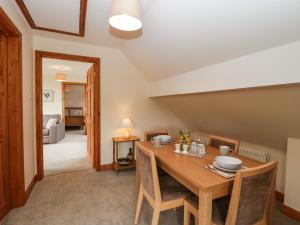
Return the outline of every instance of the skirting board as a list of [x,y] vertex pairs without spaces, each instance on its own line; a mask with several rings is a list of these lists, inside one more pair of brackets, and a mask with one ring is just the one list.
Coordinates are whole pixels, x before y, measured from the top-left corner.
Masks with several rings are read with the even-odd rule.
[[100,171],[105,171],[110,170],[114,169],[113,168],[112,162],[111,164],[104,164],[100,166]]
[[277,200],[283,203],[284,201],[284,194],[282,192],[276,191],[275,195]]
[[25,202],[27,201],[33,189],[35,184],[37,181],[37,175],[35,175],[32,180],[28,187],[27,188],[25,192]]
[[285,215],[291,218],[300,222],[300,212],[283,204],[282,204],[281,208],[281,212]]
[[283,214],[291,218],[300,222],[300,212],[294,209],[289,207],[289,206],[284,205],[284,193],[283,193],[276,191],[276,199],[281,202],[282,202],[282,204],[280,210]]

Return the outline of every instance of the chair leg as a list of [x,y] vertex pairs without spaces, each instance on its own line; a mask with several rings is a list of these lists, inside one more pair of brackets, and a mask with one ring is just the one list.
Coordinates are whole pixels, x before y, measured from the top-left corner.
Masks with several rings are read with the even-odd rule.
[[185,202],[184,204],[184,225],[190,225],[190,212],[189,212],[187,207]]
[[153,210],[152,225],[158,225],[159,219],[160,211],[159,207],[154,207]]
[[140,213],[143,199],[143,194],[141,189],[141,187],[139,191],[139,195],[138,197],[136,211],[135,220],[135,224],[137,224],[139,220]]

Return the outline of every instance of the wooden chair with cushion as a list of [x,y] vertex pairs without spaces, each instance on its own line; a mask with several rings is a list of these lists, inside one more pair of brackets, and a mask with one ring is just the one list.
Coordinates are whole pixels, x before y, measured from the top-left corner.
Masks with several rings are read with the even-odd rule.
[[233,153],[238,153],[240,144],[241,143],[237,140],[227,138],[214,135],[209,135],[209,145],[214,147],[219,148],[219,146],[224,145],[228,146],[235,152]]
[[139,193],[137,203],[136,213],[135,218],[135,224],[137,224],[139,219],[141,208],[142,202],[144,197],[149,203],[153,209],[152,225],[157,225],[158,223],[160,212],[166,210],[183,206],[185,198],[191,193],[170,176],[164,176],[159,181],[154,153],[146,149],[137,148],[137,167],[139,172],[140,182]]
[[[277,162],[270,162],[270,163],[257,167],[237,172],[230,201],[228,197],[223,197],[223,198],[214,200],[213,205],[213,224],[218,225],[262,225],[273,224],[270,220],[267,224],[267,213],[272,213],[273,210],[267,211],[270,201],[275,201],[275,186],[276,176]],[[195,218],[198,218],[198,197],[193,195],[193,196],[187,198],[184,203],[184,225],[189,225],[190,219],[190,214],[193,214]]]
[[160,130],[158,131],[145,131],[144,134],[144,139],[145,141],[149,141],[154,137],[160,135],[168,135],[168,131],[166,130]]

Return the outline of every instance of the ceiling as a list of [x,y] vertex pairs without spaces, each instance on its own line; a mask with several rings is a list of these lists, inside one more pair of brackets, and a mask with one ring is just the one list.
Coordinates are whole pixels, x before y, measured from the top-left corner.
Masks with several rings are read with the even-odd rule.
[[76,77],[85,78],[87,70],[93,65],[90,63],[86,63],[73,61],[61,60],[47,58],[43,58],[43,76],[52,76],[56,74],[58,72],[64,72],[67,76],[67,78],[73,77],[74,78]]
[[297,85],[287,85],[226,91],[160,97],[153,99],[156,101],[167,106],[183,123],[190,131],[195,131],[223,136],[240,140],[246,142],[275,148],[285,150],[287,145],[287,137],[300,138],[300,106],[299,102],[300,96],[300,84]]
[[[141,0],[143,17],[143,30],[135,33],[125,34],[112,30],[108,24],[111,0],[88,0],[85,31],[85,38],[78,38],[56,34],[50,35],[61,38],[78,40],[94,44],[107,46],[121,49],[140,70],[148,80],[155,80],[172,76],[211,65],[284,44],[300,40],[300,0],[228,0],[224,1],[216,0]],[[78,17],[72,10],[78,12],[78,0],[30,0],[26,0],[37,24],[57,29],[63,29],[74,33],[77,26]],[[48,32],[36,31],[36,34],[49,36]],[[76,20],[70,20],[75,16]]]

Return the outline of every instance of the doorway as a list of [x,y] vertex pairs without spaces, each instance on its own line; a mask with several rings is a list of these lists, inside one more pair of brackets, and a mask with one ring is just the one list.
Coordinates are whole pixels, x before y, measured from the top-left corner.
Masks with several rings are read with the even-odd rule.
[[23,113],[22,82],[22,40],[21,35],[22,35],[0,6],[0,92],[0,222],[10,209],[24,205],[26,197],[25,191],[24,172],[23,139]]
[[[60,137],[56,140],[58,145],[47,145],[46,148],[51,148],[56,149],[60,145],[66,144],[66,142],[73,143],[73,147],[69,145],[69,147],[63,147],[63,149],[67,149],[69,151],[65,151],[69,156],[74,158],[74,154],[83,154],[81,148],[76,152],[76,148],[80,146],[78,142],[74,142],[74,137],[81,137],[82,147],[85,143],[85,135],[87,134],[86,144],[87,148],[85,153],[88,157],[92,168],[100,171],[100,59],[98,58],[50,52],[36,51],[35,57],[36,61],[36,98],[37,102],[36,113],[36,126],[37,172],[37,179],[40,180],[45,176],[45,167],[49,164],[45,164],[45,158],[47,155],[44,148],[45,140],[47,143],[47,139],[45,131],[45,117],[51,115],[56,114],[59,118],[56,119],[55,124],[60,119],[63,127],[63,129],[60,133]],[[53,95],[52,102],[55,97],[55,95],[52,90],[46,90],[43,87],[45,77],[43,77],[43,61],[53,59],[68,62],[89,63],[89,67],[88,72],[84,74],[86,82],[69,82],[60,72],[59,77],[63,80],[58,80],[56,73],[56,81],[61,81],[61,98],[60,111],[56,113],[49,112],[49,108],[53,111],[53,107],[46,107],[45,104],[45,94],[49,96]],[[82,85],[84,88],[83,99],[84,104],[78,105],[80,100],[76,99],[71,105],[67,105],[66,98],[71,96],[71,92],[82,95]],[[88,105],[87,91],[90,87],[92,98]],[[89,86],[87,81],[90,79],[89,73],[92,69],[91,85]],[[88,106],[91,110],[86,110]],[[50,149],[49,153],[53,155]],[[62,154],[59,150],[57,153]]]

